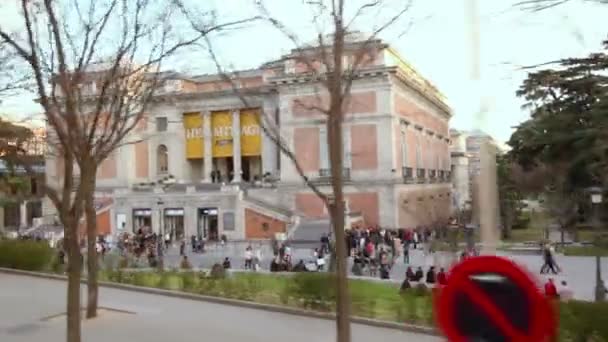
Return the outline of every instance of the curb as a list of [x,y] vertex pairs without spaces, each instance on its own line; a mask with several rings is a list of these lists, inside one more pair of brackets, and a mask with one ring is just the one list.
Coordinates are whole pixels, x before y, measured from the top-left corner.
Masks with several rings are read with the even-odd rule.
[[[312,318],[328,320],[335,320],[336,316],[334,313],[327,313],[282,306],[258,303],[240,300],[208,296],[177,291],[136,286],[127,284],[123,284],[108,282],[99,282],[99,286],[103,287],[135,292],[158,295],[175,298],[199,301],[240,307]],[[392,322],[360,317],[351,317],[351,322],[354,323],[374,327],[391,329],[414,333],[438,336],[442,336],[436,329],[412,324]],[[63,281],[67,280],[67,276],[12,269],[4,268],[0,268],[1,273]],[[86,280],[82,279],[80,284],[86,284]]]

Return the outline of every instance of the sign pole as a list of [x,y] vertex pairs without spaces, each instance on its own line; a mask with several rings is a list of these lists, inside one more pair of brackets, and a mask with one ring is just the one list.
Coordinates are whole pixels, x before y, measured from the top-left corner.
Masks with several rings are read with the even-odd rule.
[[[473,197],[477,199],[478,203],[473,203],[473,210],[477,212],[477,217],[479,221],[482,249],[480,254],[495,254],[498,241],[498,198],[496,172],[496,148],[490,144],[490,139],[484,139],[480,147],[480,167],[479,174],[474,176],[478,178],[472,181],[477,185],[474,190],[478,193]],[[465,0],[470,31],[470,42],[471,78],[478,96],[479,106],[479,110],[475,118],[475,125],[479,128],[484,127],[484,120],[488,109],[485,105],[482,97],[480,57],[480,36],[479,9],[478,0]]]

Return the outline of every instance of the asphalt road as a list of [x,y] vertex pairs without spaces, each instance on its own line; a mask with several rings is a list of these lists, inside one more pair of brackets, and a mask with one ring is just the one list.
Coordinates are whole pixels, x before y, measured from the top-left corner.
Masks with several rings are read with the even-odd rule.
[[[188,341],[257,342],[279,341],[300,342],[316,342],[335,341],[334,323],[330,321],[237,307],[103,288],[100,293],[100,306],[116,310],[124,310],[132,313],[105,312],[97,319],[85,322],[83,326],[83,341],[90,342],[102,341],[123,342],[143,341],[150,342]],[[65,318],[58,318],[44,321],[40,319],[65,312],[66,282],[11,275],[0,273],[0,342],[43,341],[48,342],[65,341]],[[436,342],[440,338],[354,324],[352,328],[353,341],[400,341]]]

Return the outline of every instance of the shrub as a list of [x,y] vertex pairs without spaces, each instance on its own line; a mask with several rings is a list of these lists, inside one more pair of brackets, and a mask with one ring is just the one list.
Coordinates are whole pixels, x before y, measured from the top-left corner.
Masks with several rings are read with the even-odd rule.
[[225,278],[226,274],[226,272],[222,265],[218,263],[217,263],[213,265],[211,270],[209,276],[214,279],[220,279]]
[[129,266],[129,259],[125,256],[121,257],[121,258],[118,263],[118,268],[121,269],[128,268]]
[[172,290],[179,290],[183,288],[183,284],[182,279],[178,273],[174,271],[170,271],[172,272],[164,272],[161,274],[159,283],[158,287],[165,289]]
[[258,295],[262,290],[262,286],[259,279],[258,275],[248,274],[244,274],[229,280],[230,285],[229,286],[232,292],[232,297],[242,300],[247,300],[251,301],[256,299]]
[[351,296],[352,310],[352,314],[356,316],[367,317],[372,318],[376,318],[376,298],[372,297],[365,297],[353,295]]
[[62,274],[64,273],[66,268],[65,267],[66,265],[61,263],[59,257],[53,257],[52,260],[50,267],[51,272],[55,273],[56,274]]
[[203,278],[199,277],[198,289],[198,293],[204,295],[213,296],[218,294],[219,293],[218,288],[222,286],[217,284],[221,281],[210,278]]
[[190,270],[192,269],[192,265],[191,264],[187,259],[183,259],[180,263],[180,268],[184,270]]
[[195,290],[198,284],[198,278],[195,272],[185,272],[181,273],[182,284],[182,288],[187,291],[190,291]]
[[420,297],[429,295],[429,290],[425,283],[420,283],[416,285],[413,292],[414,295]]
[[158,287],[160,282],[160,276],[153,272],[132,272],[133,276],[132,284],[137,286],[150,287]]
[[33,271],[39,271],[48,270],[50,267],[54,252],[47,242],[42,241],[22,240],[0,240],[0,267],[12,268],[17,269]]
[[325,310],[329,310],[334,306],[335,300],[335,288],[334,283],[332,280],[332,275],[324,273],[296,273],[285,286],[286,296],[302,300],[302,305],[306,308]]

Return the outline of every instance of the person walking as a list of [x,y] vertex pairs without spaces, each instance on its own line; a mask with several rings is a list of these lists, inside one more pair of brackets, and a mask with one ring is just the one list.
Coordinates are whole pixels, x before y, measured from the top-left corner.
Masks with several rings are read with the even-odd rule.
[[558,273],[555,263],[554,258],[554,256],[549,245],[545,245],[543,249],[543,258],[544,262],[541,268],[540,273],[543,274],[547,273],[550,271],[554,274]]
[[410,259],[409,252],[410,254],[409,247],[409,243],[407,242],[405,242],[403,248],[403,252],[404,264],[408,264],[410,263]]
[[253,256],[252,247],[250,246],[248,246],[245,251],[245,269],[252,269],[252,264]]

